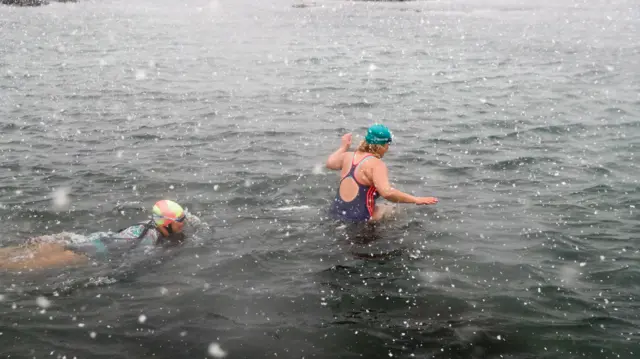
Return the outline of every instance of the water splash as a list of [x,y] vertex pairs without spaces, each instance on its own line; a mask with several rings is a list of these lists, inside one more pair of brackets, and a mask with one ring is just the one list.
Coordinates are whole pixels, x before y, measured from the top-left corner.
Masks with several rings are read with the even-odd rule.
[[36,304],[40,307],[44,309],[46,309],[50,307],[51,305],[51,301],[46,298],[47,297],[41,296],[36,299]]
[[135,79],[141,81],[139,80],[144,80],[147,78],[146,71],[141,69],[137,69],[135,75]]
[[315,175],[320,175],[324,174],[324,165],[322,164],[315,164],[313,169],[312,172]]
[[209,355],[216,358],[222,358],[226,356],[227,354],[220,346],[219,344],[214,342],[209,345],[208,350]]
[[53,206],[54,210],[59,211],[65,211],[69,209],[70,201],[69,195],[70,189],[65,187],[64,188],[60,188],[53,191],[52,198]]

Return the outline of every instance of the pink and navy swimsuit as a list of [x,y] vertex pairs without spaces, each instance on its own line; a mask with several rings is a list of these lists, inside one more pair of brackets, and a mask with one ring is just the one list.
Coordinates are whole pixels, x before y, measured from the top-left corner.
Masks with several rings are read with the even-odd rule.
[[366,222],[372,217],[375,207],[375,201],[379,196],[375,187],[363,185],[356,179],[355,175],[356,171],[360,164],[375,156],[369,155],[364,157],[357,163],[355,163],[355,152],[354,154],[350,170],[341,180],[340,184],[347,178],[352,177],[358,186],[358,192],[355,198],[349,202],[344,201],[340,196],[340,190],[338,185],[338,191],[331,207],[330,212],[337,219],[352,222]]

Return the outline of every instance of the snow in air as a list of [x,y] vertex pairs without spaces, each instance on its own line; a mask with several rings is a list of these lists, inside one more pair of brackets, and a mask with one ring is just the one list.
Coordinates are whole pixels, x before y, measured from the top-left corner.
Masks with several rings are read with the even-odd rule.
[[65,187],[66,188],[59,188],[53,191],[52,198],[53,205],[55,210],[59,211],[63,211],[68,209],[70,202],[69,195],[70,189]]
[[46,298],[42,296],[41,296],[36,299],[36,301],[37,305],[42,308],[45,309],[49,308],[51,304],[51,302]]
[[208,350],[209,355],[216,358],[222,358],[226,356],[227,354],[220,346],[219,344],[214,342],[209,345]]

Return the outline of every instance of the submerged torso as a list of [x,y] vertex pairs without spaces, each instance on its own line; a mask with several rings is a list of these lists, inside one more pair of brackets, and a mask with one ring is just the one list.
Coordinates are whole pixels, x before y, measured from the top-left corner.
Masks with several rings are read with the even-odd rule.
[[80,243],[68,245],[68,249],[85,254],[105,254],[112,249],[121,248],[126,248],[144,246],[151,246],[157,243],[160,234],[156,228],[148,223],[139,223],[121,230],[116,233],[110,233],[102,232],[94,233],[88,236],[88,240]]
[[[352,155],[347,172],[342,177],[334,200],[330,210],[331,214],[337,219],[354,222],[362,222],[367,221],[372,217],[375,207],[375,201],[379,196],[374,185],[364,183],[369,181],[364,175],[361,164],[376,157],[370,154],[359,154],[357,152]],[[345,163],[342,168],[346,168]]]

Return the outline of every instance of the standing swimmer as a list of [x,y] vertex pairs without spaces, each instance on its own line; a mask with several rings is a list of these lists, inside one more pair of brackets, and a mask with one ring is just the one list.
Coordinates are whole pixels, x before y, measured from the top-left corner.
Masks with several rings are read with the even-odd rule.
[[124,247],[128,249],[135,247],[146,246],[171,245],[178,244],[184,241],[185,237],[183,230],[187,217],[185,212],[181,206],[171,200],[161,200],[154,205],[152,219],[145,223],[136,224],[112,234],[99,232],[89,236],[89,241],[72,244],[45,241],[49,236],[36,237],[30,240],[26,246],[0,248],[0,269],[20,270],[25,269],[40,269],[87,263],[89,259],[89,255],[106,254],[109,248],[115,248]]
[[439,199],[432,197],[416,197],[405,193],[391,187],[388,178],[388,169],[382,158],[388,150],[392,140],[392,133],[385,125],[375,124],[368,128],[366,136],[355,152],[347,152],[351,146],[352,136],[349,132],[342,137],[340,148],[330,155],[326,162],[326,167],[333,170],[341,170],[341,178],[335,200],[333,201],[330,212],[336,219],[353,222],[379,221],[389,212],[390,207],[377,205],[375,202],[380,195],[389,201],[399,203],[414,203],[420,205],[437,204]]

